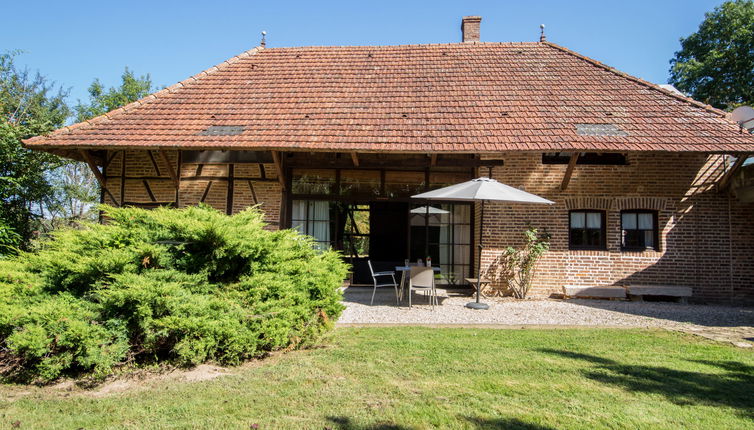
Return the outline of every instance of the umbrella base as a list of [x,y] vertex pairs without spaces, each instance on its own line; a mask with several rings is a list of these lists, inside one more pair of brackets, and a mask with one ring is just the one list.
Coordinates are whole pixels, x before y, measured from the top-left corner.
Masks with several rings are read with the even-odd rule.
[[470,302],[465,305],[467,308],[479,310],[485,310],[489,309],[489,305],[485,303],[475,302]]

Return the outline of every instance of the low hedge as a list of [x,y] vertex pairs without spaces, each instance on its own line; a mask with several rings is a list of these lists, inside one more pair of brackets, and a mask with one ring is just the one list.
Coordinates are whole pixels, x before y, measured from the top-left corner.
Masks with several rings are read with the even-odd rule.
[[49,382],[65,375],[105,376],[124,364],[157,363],[166,362],[178,365],[193,365],[208,361],[232,364],[278,349],[308,345],[329,328],[342,311],[339,289],[348,269],[337,253],[316,251],[310,238],[291,230],[267,231],[260,212],[252,208],[230,217],[206,206],[181,209],[104,208],[108,223],[60,230],[41,243],[38,250],[0,261],[0,372],[8,380]]

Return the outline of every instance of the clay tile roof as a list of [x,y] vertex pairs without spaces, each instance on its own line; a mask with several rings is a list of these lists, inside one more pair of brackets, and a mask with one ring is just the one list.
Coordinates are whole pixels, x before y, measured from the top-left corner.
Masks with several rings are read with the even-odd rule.
[[27,147],[47,150],[120,148],[261,149],[323,151],[489,152],[511,150],[550,150],[754,152],[754,137],[740,132],[737,125],[725,119],[725,113],[611,68],[552,43],[477,43],[343,47],[255,48],[177,84],[103,116],[25,141]]

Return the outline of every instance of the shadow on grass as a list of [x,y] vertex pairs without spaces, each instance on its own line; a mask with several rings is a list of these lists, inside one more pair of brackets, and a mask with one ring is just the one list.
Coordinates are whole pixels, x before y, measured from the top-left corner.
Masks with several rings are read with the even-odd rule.
[[[462,417],[472,424],[473,428],[480,429],[530,430],[554,430],[553,428],[524,422],[514,418],[493,418],[471,417]],[[395,424],[385,423],[379,423],[368,425],[364,425],[354,424],[350,418],[346,417],[328,417],[327,420],[333,423],[333,427],[325,427],[334,430],[409,430],[415,428]]]
[[326,429],[339,430],[411,430],[412,427],[388,423],[379,423],[368,425],[354,424],[350,417],[339,417],[331,416],[326,418],[334,425],[331,427],[326,427]]
[[677,405],[692,405],[727,406],[736,409],[745,416],[754,417],[754,396],[751,396],[751,390],[754,385],[754,367],[734,361],[715,361],[699,360],[689,361],[716,367],[726,372],[717,374],[671,369],[666,367],[647,365],[623,364],[613,360],[587,354],[551,349],[539,349],[543,353],[553,354],[572,359],[586,361],[598,367],[582,371],[587,378],[606,384],[618,386],[630,391],[661,394]]
[[464,417],[477,429],[494,429],[517,430],[555,430],[554,428],[537,424],[528,423],[514,418],[492,418],[470,417]]

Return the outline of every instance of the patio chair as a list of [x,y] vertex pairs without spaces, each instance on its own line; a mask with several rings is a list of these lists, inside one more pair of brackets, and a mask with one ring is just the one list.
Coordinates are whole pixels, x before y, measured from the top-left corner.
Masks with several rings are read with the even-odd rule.
[[416,289],[426,289],[430,295],[430,302],[433,310],[436,303],[438,303],[435,285],[435,281],[433,268],[420,266],[410,267],[408,295],[410,309],[412,305],[411,298],[412,291]]
[[[375,295],[377,288],[390,286],[394,287],[395,292],[396,296],[396,305],[399,301],[398,285],[395,278],[395,271],[387,271],[375,272],[372,265],[371,260],[367,260],[373,281],[373,293],[371,298],[370,305],[372,305],[374,300]],[[388,282],[388,276],[392,282]],[[382,278],[382,280],[378,280],[378,278]]]
[[[401,301],[403,300],[407,282],[407,279],[409,275],[408,271],[401,271],[401,278],[399,284],[399,296]],[[417,262],[409,262],[404,266],[409,267],[419,266],[424,267],[423,263],[421,264]]]

